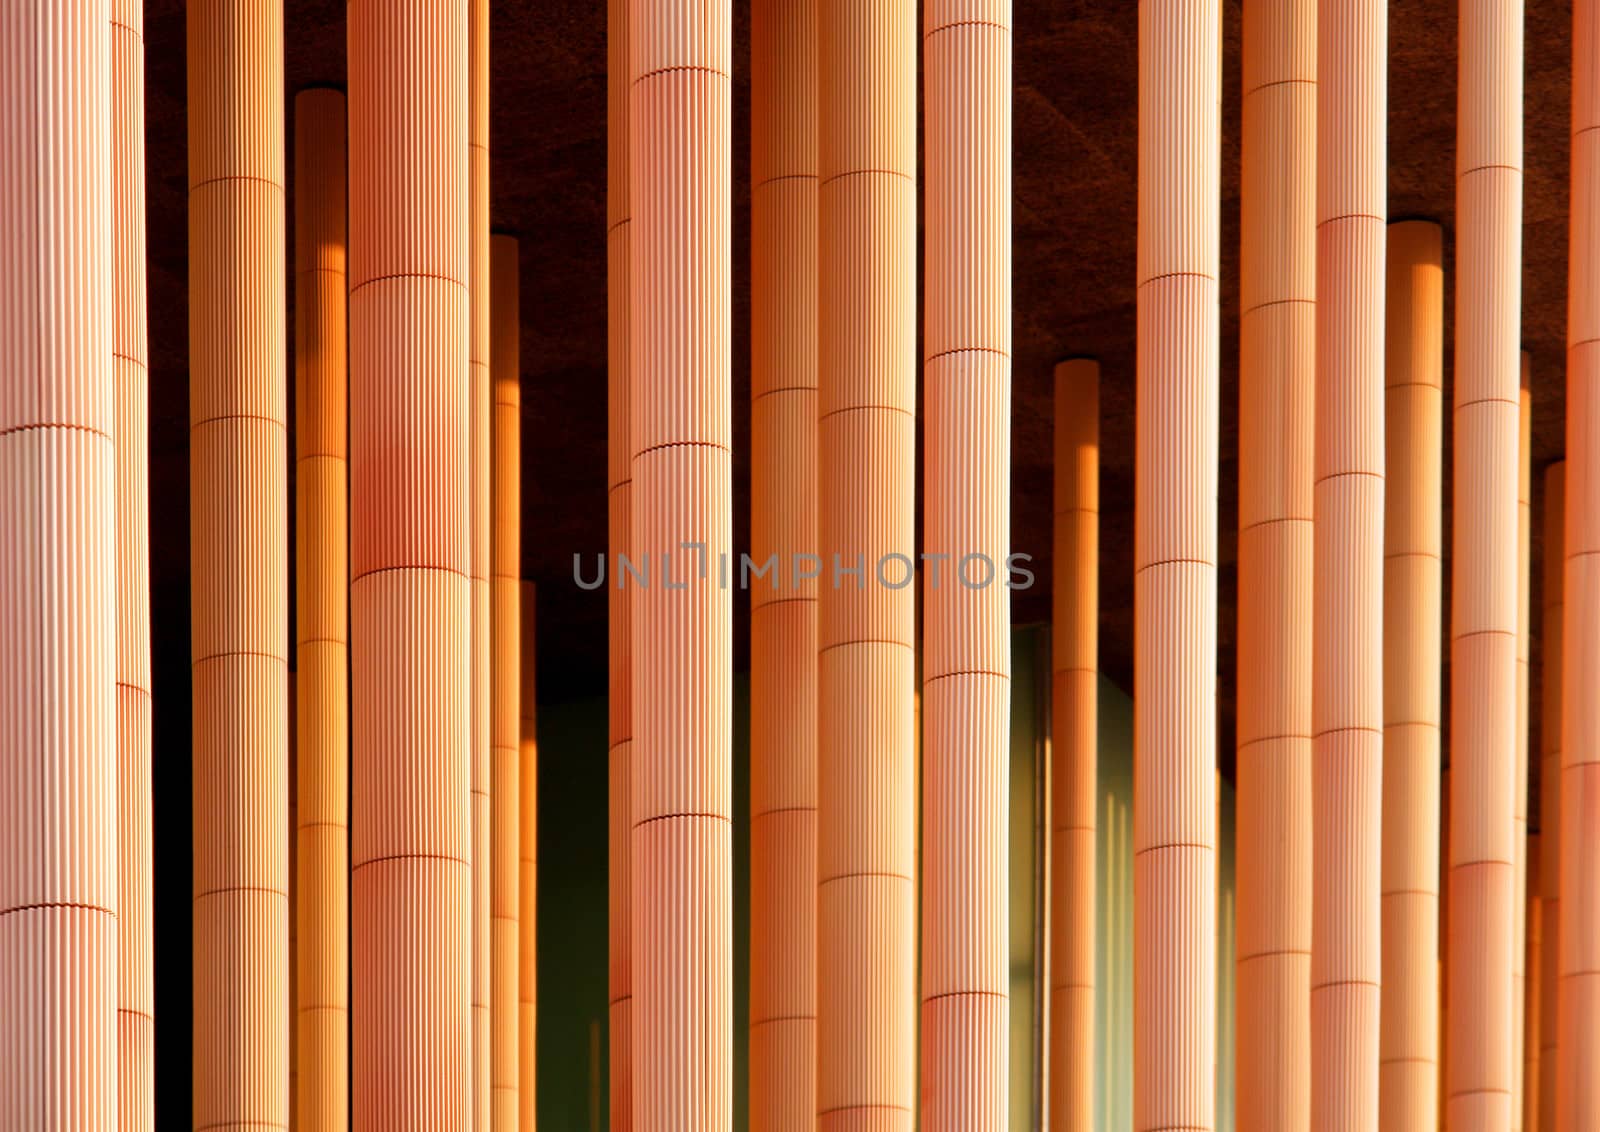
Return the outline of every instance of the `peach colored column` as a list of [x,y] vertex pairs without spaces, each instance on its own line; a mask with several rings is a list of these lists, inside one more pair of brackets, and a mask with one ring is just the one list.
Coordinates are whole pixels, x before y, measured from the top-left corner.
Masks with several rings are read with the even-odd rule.
[[523,580],[519,584],[519,812],[519,956],[518,1091],[519,1132],[533,1132],[537,1126],[536,1014],[537,998],[537,862],[538,758],[536,719],[536,686],[535,583]]
[[1135,573],[1134,1028],[1134,1132],[1212,1129],[1215,1117],[1216,911],[1216,508],[1218,461],[1218,239],[1220,135],[1220,9],[1217,0],[1139,0],[1139,140]]
[[916,1101],[916,975],[915,584],[895,589],[875,576],[882,561],[889,584],[901,583],[901,556],[914,556],[916,367],[916,5],[909,0],[821,0],[820,13],[818,436],[820,554],[818,668],[817,1122],[820,1132],[910,1130]]
[[1052,678],[1051,857],[1047,1093],[1051,1132],[1092,1132],[1094,1117],[1096,904],[1098,620],[1100,423],[1099,363],[1076,358],[1055,366],[1055,435]]
[[608,672],[608,937],[609,1111],[611,1132],[629,1132],[633,1126],[631,913],[630,886],[632,719],[631,625],[635,591],[625,587],[619,558],[630,553],[633,485],[630,405],[630,276],[629,101],[631,60],[628,33],[631,0],[607,0],[607,173],[608,427],[607,464],[609,565],[613,578],[608,590],[609,667]]
[[519,1126],[521,915],[521,768],[519,698],[521,690],[520,545],[520,301],[518,240],[498,233],[492,237],[489,289],[491,310],[490,368],[492,381],[491,498],[492,778],[492,892],[491,1075],[493,1127],[497,1132],[516,1132]]
[[1539,1094],[1540,1126],[1547,1132],[1557,1129],[1558,1034],[1560,985],[1559,953],[1561,810],[1560,800],[1563,679],[1563,642],[1565,551],[1565,462],[1555,462],[1545,471],[1542,606],[1541,738],[1540,817],[1543,851],[1540,880],[1542,902],[1541,967],[1539,1038],[1541,1072]]
[[304,90],[295,97],[296,496],[297,500],[296,838],[295,842],[296,1126],[311,1132],[346,1128],[349,1110],[349,606],[347,234],[346,99],[339,90]]
[[468,15],[466,5],[435,0],[353,0],[348,9],[350,176],[352,801],[352,1115],[355,1129],[463,1131],[472,1121],[472,673],[469,343],[470,323]]
[[1313,933],[1311,975],[1311,1127],[1316,1130],[1368,1130],[1377,1128],[1379,1103],[1381,852],[1383,737],[1383,576],[1385,497],[1384,332],[1387,6],[1385,0],[1318,0],[1316,408],[1313,654]]
[[817,222],[818,34],[816,0],[760,0],[751,10],[752,288],[752,464],[751,547],[758,570],[776,555],[770,576],[751,579],[751,773],[750,1120],[754,1132],[798,1132],[814,1128],[816,1075],[817,739],[817,582],[794,577],[796,556],[817,554]]
[[1310,1116],[1309,985],[1311,937],[1311,671],[1313,420],[1315,385],[1316,1],[1290,0],[1245,6],[1241,234],[1239,591],[1253,596],[1238,607],[1236,1049],[1234,1087],[1240,1132],[1306,1132]]
[[1573,28],[1566,433],[1565,560],[1562,680],[1575,694],[1562,696],[1560,803],[1558,1095],[1558,1132],[1574,1132],[1600,1127],[1600,700],[1592,692],[1600,683],[1600,447],[1600,13],[1594,0],[1573,0]]
[[283,32],[280,0],[253,3],[206,0],[188,5],[191,561],[193,681],[193,1122],[195,1128],[284,1128],[289,1124],[288,1095],[288,615]]
[[1510,1127],[1515,1132],[1524,1126],[1527,971],[1528,849],[1528,766],[1530,619],[1531,519],[1531,398],[1529,354],[1520,352],[1519,436],[1518,445],[1516,650],[1513,860],[1514,869],[1513,928],[1513,998],[1512,1009],[1513,1067]]
[[143,1132],[154,1128],[154,1078],[151,778],[151,708],[148,504],[148,334],[146,308],[144,149],[144,49],[142,0],[114,0],[110,17],[112,248],[114,300],[111,348],[115,395],[117,628],[116,633],[116,712],[119,810],[118,1127]]
[[1445,1129],[1445,1067],[1450,1061],[1448,1012],[1448,1004],[1445,1000],[1445,988],[1448,983],[1449,955],[1449,935],[1445,928],[1449,921],[1448,864],[1445,851],[1450,843],[1451,819],[1450,771],[1447,764],[1441,772],[1440,801],[1440,830],[1441,864],[1439,882],[1439,946],[1437,992],[1439,1003],[1439,1065],[1437,1103],[1438,1128]]
[[1523,6],[1520,0],[1493,0],[1460,6],[1460,78],[1458,95],[1456,333],[1453,426],[1454,442],[1451,653],[1452,829],[1448,848],[1451,954],[1447,983],[1451,1057],[1446,1066],[1446,1120],[1451,1128],[1508,1129],[1514,1108],[1516,931],[1515,818],[1519,373]]
[[1405,220],[1389,226],[1387,234],[1385,368],[1386,499],[1384,533],[1383,610],[1382,930],[1379,1091],[1379,1127],[1385,1132],[1437,1128],[1439,1104],[1439,1049],[1440,711],[1443,300],[1442,233],[1438,223]]
[[1525,968],[1521,1124],[1524,1132],[1537,1132],[1540,1127],[1539,1108],[1541,1070],[1539,1044],[1542,984],[1542,897],[1539,887],[1542,864],[1542,840],[1540,832],[1528,834],[1526,850],[1527,871]]
[[126,189],[125,170],[114,175],[110,159],[129,140],[113,122],[111,6],[98,0],[80,4],[0,5],[0,104],[13,109],[0,136],[0,197],[9,218],[0,252],[0,510],[6,529],[0,549],[0,793],[0,1127],[55,1132],[110,1132],[118,1127],[119,802],[118,667],[118,370],[112,352],[123,345],[124,297],[112,276],[131,236],[113,205],[113,188]]
[[1001,1132],[1007,1125],[1009,1030],[1009,837],[1011,642],[1007,557],[1010,551],[1012,36],[1012,0],[928,0],[923,19],[927,170],[923,371],[925,386],[924,553],[948,566],[943,579],[923,574],[922,726],[921,1061],[919,1127],[952,1132]]
[[630,346],[630,433],[634,492],[629,541],[633,553],[650,561],[651,583],[635,591],[631,631],[633,749],[630,779],[630,897],[632,985],[633,1123],[640,1132],[675,1129],[728,1132],[732,1121],[731,593],[723,579],[731,544],[731,2],[663,6],[654,0],[630,0],[629,51]]

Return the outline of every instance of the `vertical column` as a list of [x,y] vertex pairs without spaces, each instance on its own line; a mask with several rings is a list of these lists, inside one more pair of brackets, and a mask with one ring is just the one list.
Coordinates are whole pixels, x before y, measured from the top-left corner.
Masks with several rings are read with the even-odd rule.
[[1098,616],[1100,421],[1099,364],[1078,358],[1055,368],[1055,465],[1052,684],[1051,851],[1049,1049],[1047,1096],[1051,1132],[1092,1132],[1095,1111],[1095,963],[1098,938],[1096,911]]
[[279,0],[250,3],[204,0],[188,6],[191,543],[193,687],[193,1121],[196,1128],[288,1126],[288,758],[285,239],[282,9]]
[[634,594],[631,640],[633,738],[630,790],[633,1119],[640,1132],[685,1128],[728,1132],[732,1119],[731,597],[723,573],[731,545],[731,210],[731,2],[722,0],[689,7],[631,0],[629,15],[629,197],[635,208],[630,226],[629,427],[634,492],[629,541],[634,554],[651,562],[652,581]]
[[536,682],[535,583],[523,580],[519,584],[519,782],[519,940],[518,1107],[520,1132],[532,1132],[537,1126],[537,1032],[537,857],[538,757],[536,718]]
[[751,10],[751,132],[752,550],[757,569],[771,568],[769,577],[751,579],[751,790],[750,1125],[759,1132],[796,1132],[814,1127],[816,1115],[817,699],[817,581],[796,576],[795,564],[817,554],[817,240],[818,36],[816,0],[761,0]]
[[1545,471],[1542,609],[1541,736],[1540,817],[1544,850],[1540,878],[1542,903],[1541,962],[1542,971],[1539,1034],[1541,1072],[1539,1094],[1540,1127],[1547,1132],[1556,1132],[1557,1124],[1558,1030],[1560,1007],[1559,929],[1561,844],[1561,806],[1560,802],[1563,678],[1563,642],[1565,551],[1565,462],[1555,462]]
[[1318,0],[1316,415],[1314,511],[1313,806],[1313,945],[1311,979],[1311,1127],[1320,1130],[1374,1129],[1378,1120],[1383,714],[1383,569],[1385,509],[1384,339],[1387,10],[1386,0]]
[[881,561],[887,581],[901,585],[899,556],[914,554],[915,418],[916,6],[911,0],[822,0],[820,11],[819,258],[819,528],[825,573],[819,581],[818,734],[818,928],[817,1113],[820,1132],[861,1129],[910,1130],[915,1099],[916,1018],[915,591],[884,584],[875,574]]
[[346,97],[335,89],[310,89],[295,97],[296,445],[297,588],[295,925],[296,1025],[296,1126],[310,1131],[345,1129],[349,1112],[349,606],[347,234]]
[[1527,869],[1525,917],[1526,929],[1523,1041],[1521,1125],[1525,1132],[1537,1132],[1540,1127],[1539,1108],[1541,1069],[1539,1054],[1542,972],[1542,897],[1539,887],[1542,868],[1542,834],[1529,833],[1526,848]]
[[1214,1121],[1216,890],[1216,505],[1218,462],[1218,240],[1220,133],[1220,9],[1216,0],[1140,0],[1135,637],[1134,960],[1134,1128],[1210,1130]]
[[1237,720],[1237,1054],[1234,1081],[1240,1132],[1306,1132],[1310,1117],[1311,782],[1312,508],[1315,371],[1316,0],[1248,4],[1244,11],[1241,230],[1239,593],[1251,596],[1238,607]]
[[1600,685],[1600,439],[1600,17],[1595,0],[1573,0],[1573,32],[1567,372],[1565,558],[1562,680],[1576,694],[1562,697],[1560,800],[1558,1111],[1558,1132],[1600,1127],[1600,957],[1600,701],[1591,691]]
[[110,10],[110,130],[111,224],[114,299],[111,348],[115,398],[116,506],[116,716],[119,813],[118,1126],[131,1132],[147,1132],[154,1127],[153,933],[152,926],[151,706],[148,503],[148,331],[146,311],[143,0],[115,0]]
[[354,0],[348,7],[350,158],[351,506],[352,834],[352,1112],[356,1129],[465,1131],[472,1121],[472,669],[469,345],[470,323],[468,18],[466,5],[438,0]]
[[1443,268],[1441,226],[1424,220],[1390,224],[1387,235],[1384,427],[1386,480],[1383,575],[1383,727],[1381,901],[1381,965],[1379,1125],[1383,1132],[1407,1132],[1438,1127],[1439,1087],[1440,746],[1441,656]]
[[1531,395],[1529,354],[1520,352],[1517,524],[1515,728],[1513,854],[1513,1010],[1511,1030],[1513,1041],[1512,1089],[1510,1121],[1512,1132],[1523,1129],[1527,978],[1528,842],[1528,771],[1530,630],[1531,510]]
[[492,826],[492,893],[491,1076],[493,1127],[497,1132],[516,1132],[519,1126],[521,907],[521,766],[519,710],[521,637],[520,598],[520,318],[519,245],[515,237],[498,234],[492,237],[490,266],[492,415],[491,458],[491,516]]
[[1512,1120],[1515,1054],[1515,822],[1518,468],[1523,6],[1520,0],[1461,4],[1457,166],[1457,286],[1451,649],[1452,824],[1449,859],[1451,961],[1447,981],[1451,1057],[1446,1067],[1447,1123],[1453,1128],[1509,1129]]
[[927,224],[923,351],[925,388],[924,539],[928,559],[949,564],[938,584],[924,573],[922,832],[921,1126],[951,1132],[1002,1132],[1007,1119],[1009,1031],[1009,829],[1011,657],[1010,598],[1006,568],[1010,537],[1011,337],[1011,192],[1012,5],[1010,0],[932,0],[924,6],[923,43],[927,129]]
[[608,547],[613,581],[608,590],[608,783],[608,939],[609,1111],[611,1132],[629,1132],[632,1128],[632,997],[630,883],[632,708],[631,624],[635,593],[625,586],[621,557],[630,554],[633,483],[630,401],[630,245],[629,100],[631,59],[628,34],[631,0],[607,0],[607,165],[608,441],[607,449]]
[[11,4],[0,7],[0,104],[17,109],[0,135],[0,198],[13,222],[0,244],[0,349],[0,508],[8,528],[0,546],[0,654],[8,658],[0,684],[0,1058],[0,1125],[57,1132],[118,1128],[119,766],[117,369],[112,350],[121,344],[121,288],[114,307],[113,269],[131,233],[113,218],[113,188],[127,183],[110,169],[114,140],[134,140],[112,125],[112,106],[126,107],[111,88],[110,5],[99,0],[76,5]]

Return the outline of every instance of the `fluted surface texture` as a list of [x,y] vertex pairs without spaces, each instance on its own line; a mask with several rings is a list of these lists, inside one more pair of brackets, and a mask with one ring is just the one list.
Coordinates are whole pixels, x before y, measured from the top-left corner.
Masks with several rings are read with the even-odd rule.
[[1545,469],[1541,660],[1541,766],[1539,807],[1543,850],[1540,885],[1542,899],[1540,1044],[1539,1126],[1549,1132],[1557,1129],[1558,1032],[1560,1007],[1559,931],[1561,842],[1561,809],[1560,798],[1563,680],[1563,628],[1564,612],[1566,463],[1560,460]]
[[1538,831],[1528,834],[1526,845],[1526,875],[1524,977],[1523,1009],[1524,1015],[1522,1072],[1521,1125],[1525,1132],[1537,1132],[1541,1126],[1539,1116],[1541,1070],[1539,1040],[1542,1003],[1542,895],[1539,887],[1542,868],[1542,835]]
[[1527,1048],[1527,966],[1529,889],[1528,884],[1528,744],[1529,710],[1531,521],[1531,413],[1530,358],[1526,352],[1520,352],[1520,373],[1518,453],[1516,616],[1517,622],[1515,673],[1513,875],[1513,920],[1512,1087],[1510,1128],[1516,1132],[1524,1127],[1525,1072]]
[[469,346],[470,328],[468,6],[436,0],[354,0],[348,7],[350,158],[350,333],[352,784],[352,1114],[356,1129],[460,1131],[471,1126],[473,1093],[472,656]]
[[536,607],[534,582],[519,582],[519,698],[519,881],[519,976],[518,1091],[519,1132],[533,1132],[537,1127],[536,1055],[537,987],[537,860],[538,754],[536,720]]

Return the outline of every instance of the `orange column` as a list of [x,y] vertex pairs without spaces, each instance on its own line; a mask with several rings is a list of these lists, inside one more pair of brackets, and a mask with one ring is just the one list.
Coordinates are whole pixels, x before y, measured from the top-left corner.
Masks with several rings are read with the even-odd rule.
[[1238,592],[1252,596],[1238,605],[1236,1047],[1234,1088],[1240,1132],[1306,1132],[1310,1116],[1309,987],[1311,936],[1311,670],[1313,421],[1315,374],[1316,1],[1250,4],[1244,9],[1239,448]]
[[1562,679],[1576,694],[1562,697],[1560,800],[1558,1110],[1558,1132],[1574,1132],[1600,1127],[1600,945],[1600,701],[1591,691],[1600,685],[1600,453],[1600,14],[1594,0],[1573,0],[1573,33],[1566,426],[1565,569]]
[[288,1126],[288,621],[283,30],[280,0],[249,4],[204,0],[187,6],[188,30],[191,542],[193,685],[193,1126]]
[[[1516,649],[1513,859],[1513,1001],[1512,1005],[1513,1073],[1510,1125],[1513,1132],[1523,1128],[1526,1052],[1530,1049],[1526,1039],[1527,958],[1528,862],[1528,768],[1530,620],[1531,518],[1531,413],[1530,360],[1527,352],[1520,353],[1519,435],[1518,445]],[[1537,1040],[1530,1047],[1536,1055]]]
[[817,700],[817,581],[794,577],[795,556],[817,554],[817,3],[762,0],[751,11],[752,286],[751,547],[757,569],[776,556],[770,576],[751,579],[751,780],[750,1115],[756,1132],[799,1132],[815,1123]]
[[349,652],[347,259],[347,184],[346,99],[337,89],[309,89],[295,97],[296,443],[297,586],[295,927],[296,1027],[296,1126],[307,1130],[344,1129],[349,1113]]
[[1450,962],[1447,984],[1451,1055],[1446,1067],[1446,1122],[1453,1128],[1508,1129],[1514,1105],[1514,984],[1516,932],[1515,836],[1518,460],[1523,6],[1520,0],[1497,0],[1460,6],[1460,67],[1457,162],[1457,302],[1453,428],[1454,441],[1451,657],[1451,777],[1453,825],[1448,849]]
[[115,396],[116,506],[116,713],[119,811],[118,1126],[131,1132],[154,1128],[154,1078],[151,778],[151,708],[148,504],[148,333],[145,301],[144,78],[143,0],[115,0],[110,12],[110,129],[111,223],[114,300],[111,349]]
[[1541,1073],[1539,1091],[1540,1127],[1549,1132],[1557,1129],[1558,1032],[1560,984],[1559,939],[1561,840],[1561,810],[1560,799],[1563,680],[1563,641],[1565,550],[1565,462],[1551,464],[1545,472],[1541,660],[1541,765],[1539,809],[1544,850],[1539,885],[1542,900],[1541,969],[1539,1036]]
[[1098,608],[1099,526],[1099,364],[1079,358],[1055,367],[1055,467],[1052,676],[1051,848],[1049,1050],[1047,1093],[1051,1132],[1092,1132],[1094,1118],[1096,899]]
[[1526,931],[1523,1041],[1521,1127],[1527,1132],[1538,1132],[1541,1067],[1539,1053],[1542,971],[1542,898],[1539,887],[1542,864],[1542,839],[1540,833],[1529,833],[1526,845],[1527,889],[1525,912]]
[[536,1015],[537,995],[537,859],[538,757],[536,722],[536,676],[535,585],[523,580],[519,585],[519,781],[519,966],[518,1103],[520,1132],[532,1132],[537,1126]]
[[468,183],[468,23],[466,6],[437,0],[354,0],[348,7],[350,158],[351,507],[352,835],[352,1113],[356,1129],[462,1131],[472,1120],[472,671],[469,345],[471,312]]
[[916,363],[916,6],[911,0],[821,0],[819,182],[819,584],[817,1103],[819,1132],[870,1128],[909,1131],[916,1102],[915,589],[902,578],[898,558],[914,554]]
[[1140,0],[1135,597],[1134,997],[1134,1127],[1141,1130],[1212,1128],[1215,1116],[1216,912],[1216,508],[1218,461],[1218,239],[1220,135],[1220,9],[1217,1]]
[[1385,367],[1386,503],[1384,522],[1383,607],[1382,929],[1379,1097],[1379,1127],[1385,1132],[1407,1132],[1438,1127],[1439,1053],[1440,704],[1443,296],[1442,233],[1438,223],[1405,220],[1389,226],[1387,234]]
[[629,540],[633,553],[650,561],[651,583],[635,591],[631,631],[633,749],[630,788],[631,913],[633,1120],[640,1132],[679,1128],[727,1132],[732,1120],[731,593],[722,579],[731,545],[731,210],[731,2],[723,0],[690,6],[631,0],[629,16],[629,197],[635,208],[629,228],[631,463],[634,491]]
[[492,892],[491,1075],[493,1127],[497,1132],[516,1132],[519,1126],[521,914],[521,765],[519,712],[521,635],[520,600],[520,410],[519,248],[517,238],[498,234],[492,237],[490,269],[492,414],[491,459],[491,598]]
[[1319,0],[1318,73],[1316,388],[1313,675],[1313,934],[1311,976],[1311,1127],[1320,1130],[1375,1129],[1378,1121],[1383,713],[1384,408],[1385,156],[1387,6],[1385,0]]
[[7,527],[0,551],[0,748],[0,1127],[61,1132],[118,1128],[119,836],[117,386],[113,349],[123,343],[121,283],[114,302],[113,272],[130,236],[111,201],[128,170],[113,173],[109,162],[128,137],[112,123],[110,5],[93,1],[77,5],[11,4],[0,6],[0,104],[15,108],[0,136],[0,198],[11,220],[0,248],[0,511]]

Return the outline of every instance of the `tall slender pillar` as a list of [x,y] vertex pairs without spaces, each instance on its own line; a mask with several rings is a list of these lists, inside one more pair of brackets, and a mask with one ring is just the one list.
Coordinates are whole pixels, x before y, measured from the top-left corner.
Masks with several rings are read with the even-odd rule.
[[817,1115],[820,1132],[861,1128],[910,1130],[916,1097],[915,591],[910,584],[895,590],[875,576],[881,561],[888,583],[901,584],[901,556],[914,555],[916,363],[916,5],[909,0],[822,0],[820,9],[819,258],[819,528],[824,575],[819,579],[818,739]]
[[731,0],[681,7],[631,0],[629,15],[629,197],[636,209],[629,225],[631,466],[635,492],[630,529],[631,551],[652,565],[651,583],[634,591],[630,654],[632,670],[631,879],[633,1122],[639,1132],[684,1128],[728,1132],[732,1121],[731,593],[722,579],[731,546]]
[[1564,614],[1562,680],[1575,694],[1562,697],[1560,798],[1558,1132],[1600,1127],[1600,895],[1600,700],[1591,692],[1600,682],[1600,6],[1593,0],[1574,0],[1572,37],[1571,200],[1568,299]]
[[[112,86],[111,5],[94,0],[79,5],[11,4],[0,7],[0,105],[17,108],[0,134],[0,200],[13,219],[0,245],[0,352],[6,377],[0,384],[0,509],[8,529],[0,545],[0,654],[7,658],[0,682],[0,956],[0,1126],[61,1132],[118,1128],[119,800],[118,650],[118,370],[112,351],[123,344],[124,295],[112,275],[133,234],[114,217],[113,190],[128,184],[110,165],[115,146],[130,140],[111,111],[127,107]],[[143,397],[136,371],[125,387]]]
[[193,684],[193,1124],[197,1128],[288,1126],[288,619],[283,32],[281,0],[250,4],[205,0],[188,6],[191,545]]
[[1520,0],[1461,4],[1457,166],[1457,303],[1453,429],[1454,441],[1451,659],[1452,824],[1449,859],[1451,961],[1447,984],[1451,1057],[1446,1067],[1447,1123],[1453,1128],[1508,1129],[1514,1108],[1516,891],[1515,822],[1518,468],[1523,6]]
[[111,348],[115,396],[116,508],[116,717],[119,813],[118,1126],[130,1132],[147,1132],[154,1128],[154,1013],[152,908],[151,691],[148,484],[148,329],[146,313],[143,0],[114,0],[110,16],[110,44],[112,252],[114,299]]
[[1246,5],[1245,12],[1241,233],[1239,590],[1252,596],[1238,607],[1237,798],[1237,1050],[1234,1081],[1240,1132],[1306,1132],[1310,1117],[1311,781],[1312,507],[1315,368],[1316,0]]
[[1545,471],[1542,597],[1541,745],[1540,812],[1543,853],[1540,881],[1542,901],[1540,1047],[1540,1127],[1547,1132],[1558,1130],[1557,1107],[1559,999],[1560,993],[1559,940],[1561,841],[1561,768],[1564,612],[1566,466],[1564,461],[1551,464]]
[[1387,10],[1386,0],[1318,0],[1316,407],[1313,656],[1313,935],[1311,973],[1311,1128],[1366,1131],[1377,1127],[1379,1102],[1381,851],[1383,736],[1383,576],[1385,497],[1384,339]]
[[1221,18],[1217,0],[1140,0],[1135,605],[1134,985],[1134,1126],[1140,1130],[1212,1129],[1215,1117],[1216,909],[1216,508],[1218,461],[1218,287]]
[[1536,832],[1528,834],[1526,849],[1527,870],[1525,916],[1526,928],[1523,1041],[1521,1126],[1525,1132],[1537,1132],[1541,1126],[1539,1116],[1541,1068],[1539,1042],[1542,1001],[1542,895],[1539,887],[1542,870],[1542,833]]
[[1531,510],[1531,395],[1529,354],[1520,352],[1518,455],[1516,615],[1514,764],[1513,881],[1513,996],[1512,1009],[1513,1067],[1510,1127],[1515,1132],[1524,1127],[1524,1076],[1526,1040],[1528,867],[1528,763],[1530,630]]
[[520,543],[520,319],[519,246],[515,236],[493,235],[489,289],[492,309],[490,363],[492,381],[491,498],[492,778],[492,917],[491,1052],[492,1126],[496,1132],[517,1132],[519,1126],[521,933],[521,768],[519,698],[521,692]]
[[465,5],[434,0],[354,0],[348,7],[350,162],[350,335],[352,783],[352,1113],[355,1129],[463,1131],[472,1121],[472,658],[469,346],[470,324],[468,17]]
[[538,757],[536,718],[536,648],[535,583],[523,580],[519,584],[519,739],[520,761],[518,786],[520,799],[519,850],[519,970],[518,1103],[520,1132],[533,1132],[537,1127],[537,857]]
[[1055,366],[1054,576],[1053,580],[1052,685],[1051,850],[1049,1048],[1047,1092],[1051,1132],[1092,1132],[1095,1113],[1095,966],[1097,946],[1096,879],[1098,720],[1098,616],[1100,428],[1099,363],[1077,358]]
[[760,0],[751,11],[751,114],[752,556],[760,569],[775,555],[771,576],[751,580],[751,780],[750,1115],[755,1132],[796,1132],[813,1128],[816,1120],[817,694],[817,581],[795,576],[796,556],[817,554],[817,225],[818,33],[816,0]]
[[349,1111],[349,605],[347,231],[347,143],[345,95],[326,88],[302,91],[295,97],[296,445],[297,590],[295,923],[296,1027],[296,1127],[317,1132],[346,1128]]
[[1386,480],[1383,574],[1383,723],[1381,905],[1381,965],[1379,1125],[1383,1132],[1407,1132],[1438,1127],[1439,1055],[1440,706],[1441,702],[1443,253],[1440,225],[1426,221],[1401,221],[1387,227],[1384,429]]

